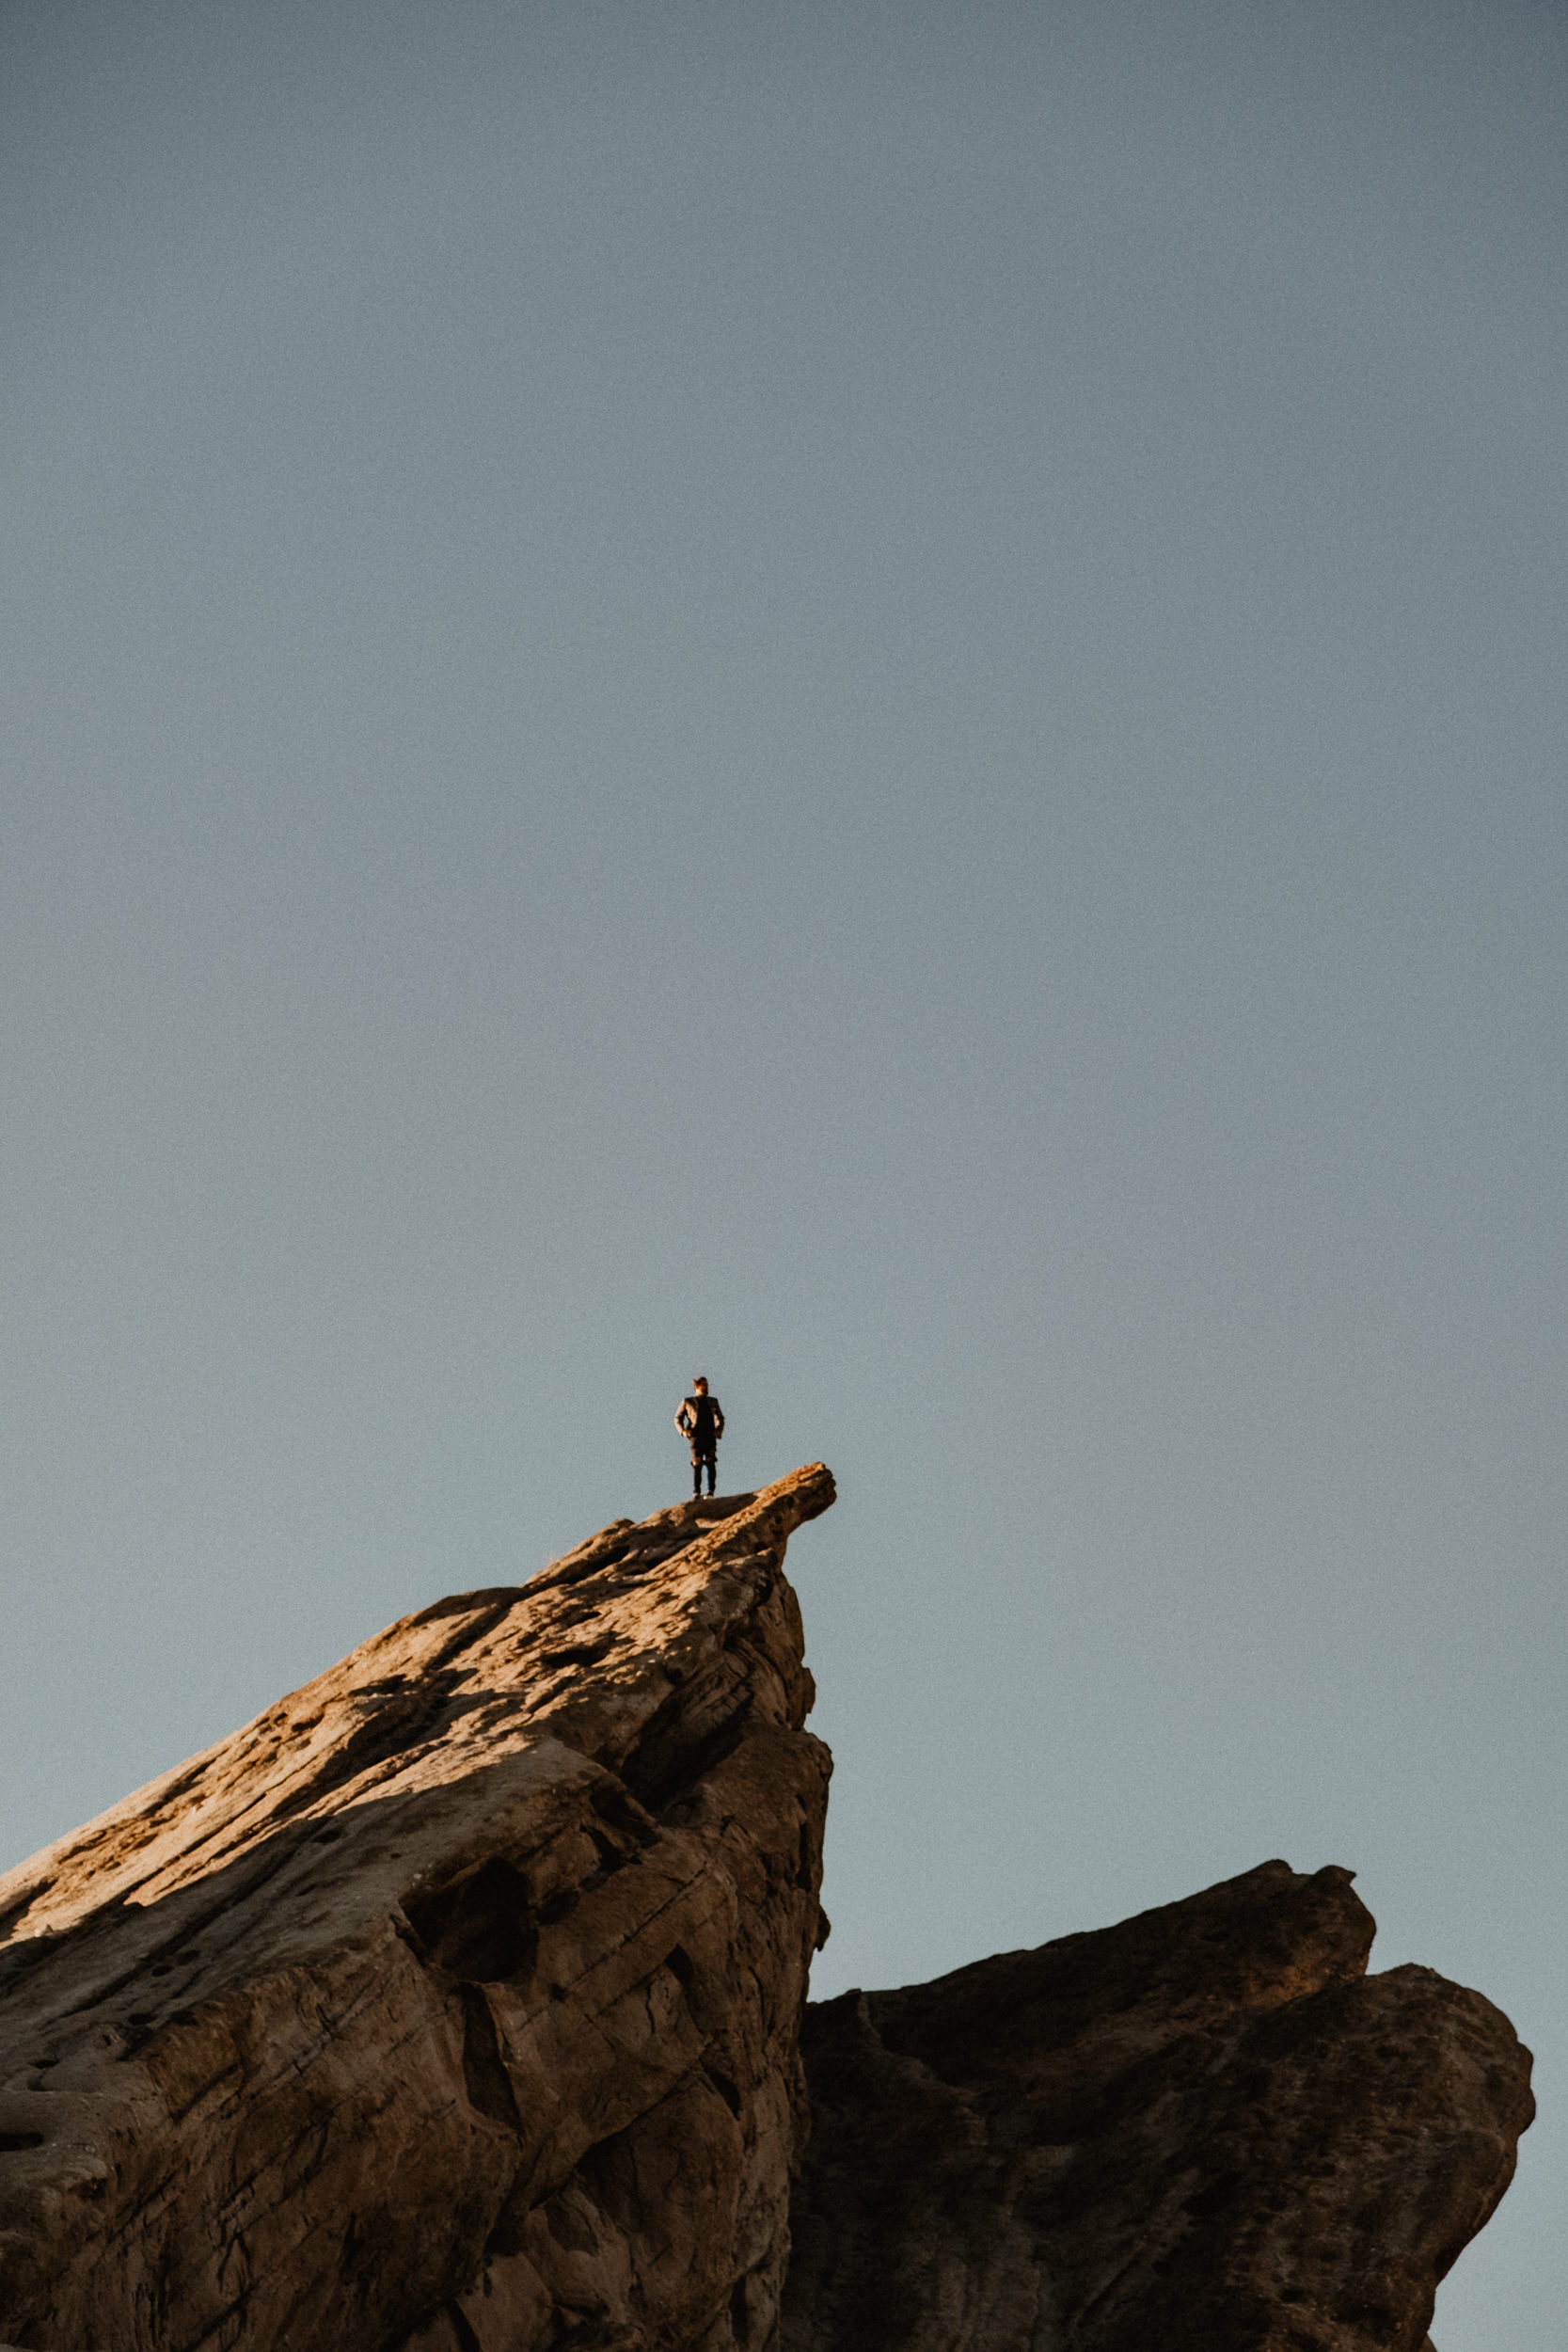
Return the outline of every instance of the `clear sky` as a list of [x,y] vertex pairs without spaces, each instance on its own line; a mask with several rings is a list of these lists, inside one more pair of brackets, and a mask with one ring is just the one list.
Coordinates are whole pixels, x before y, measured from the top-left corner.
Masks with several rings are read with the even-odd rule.
[[836,1770],[820,1990],[902,1981],[1165,1901],[1270,1857],[1349,1864],[1382,1926],[1375,1963],[1420,1959],[1497,1999],[1538,2052],[1544,2107],[1511,2200],[1439,2299],[1440,2352],[1557,2352],[1568,2293],[1564,1852],[1565,455],[1568,17],[1523,0],[12,0],[0,12],[4,539],[0,1509],[7,1597],[0,1863],[20,1858],[441,1592],[521,1578],[599,1524],[685,1490],[673,1407],[700,1370],[727,1407],[726,1487],[827,1458],[843,1500],[793,1550]]

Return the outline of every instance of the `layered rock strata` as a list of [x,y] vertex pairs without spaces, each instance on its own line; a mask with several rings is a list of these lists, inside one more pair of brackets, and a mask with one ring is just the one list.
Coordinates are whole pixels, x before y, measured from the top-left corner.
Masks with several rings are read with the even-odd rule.
[[1304,1877],[1278,1862],[1111,1929],[984,1961],[922,1987],[845,1996],[810,2010],[804,2043],[815,2125],[794,2211],[795,2251],[785,2298],[783,2352],[1421,2352],[1439,2279],[1493,2210],[1513,2174],[1516,2138],[1531,2118],[1528,2054],[1491,2004],[1418,1966],[1365,1975],[1374,1924],[1339,1868]]
[[817,1908],[829,1755],[802,1727],[813,1696],[784,1554],[789,1534],[833,1501],[832,1477],[817,1464],[758,1494],[685,1504],[637,1526],[620,1520],[526,1586],[464,1594],[403,1621],[243,1729],[0,1881],[0,2337],[41,2352],[533,2352],[577,2344],[644,2352],[752,2352],[773,2337],[785,2249],[788,2175],[804,2126],[797,2040]]

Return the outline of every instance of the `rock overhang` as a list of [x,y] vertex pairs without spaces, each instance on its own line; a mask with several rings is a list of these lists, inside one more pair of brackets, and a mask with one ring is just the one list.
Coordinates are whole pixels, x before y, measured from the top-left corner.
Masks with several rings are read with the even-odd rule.
[[[743,2305],[767,2328],[782,2279],[789,2167],[804,2124],[796,2037],[816,1933],[828,1754],[803,1727],[812,1694],[784,1557],[789,1534],[833,1501],[832,1475],[814,1464],[769,1487],[616,1523],[526,1584],[454,1596],[411,1614],[244,1727],[0,1882],[12,1932],[0,1959],[0,2322],[67,2352],[107,2328],[120,2352],[171,2352],[175,2343],[364,2344],[467,2343],[466,2296],[492,2333],[559,2294],[591,2294],[608,2325],[731,2327]],[[615,2186],[617,2164],[667,2162],[674,2148],[705,2161],[725,2223],[693,2234],[680,2280],[660,2271],[661,2215],[643,2228]],[[543,2206],[564,2196],[595,2254],[562,2253]],[[447,2217],[436,2244],[415,2221],[434,2197]]]

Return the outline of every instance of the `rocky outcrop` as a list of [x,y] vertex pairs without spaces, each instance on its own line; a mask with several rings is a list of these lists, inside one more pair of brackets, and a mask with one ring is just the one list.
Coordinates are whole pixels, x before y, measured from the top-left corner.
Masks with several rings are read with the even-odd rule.
[[[833,1501],[820,1464],[766,1489],[616,1523],[526,1586],[464,1594],[404,1620],[246,1727],[0,1881],[0,2352],[1420,2352],[1437,2280],[1501,2196],[1529,2109],[1527,2055],[1489,2004],[1418,1967],[1365,1974],[1373,1924],[1340,1869],[1300,1878],[1280,1862],[1113,1929],[986,1961],[926,1986],[803,2007],[818,1900],[829,1756],[802,1727],[813,1695],[784,1556],[789,1534]],[[807,2149],[802,2012],[814,2122]]]
[[250,1724],[0,1882],[0,2338],[51,2352],[532,2352],[546,2345],[751,2352],[772,2337],[785,2252],[788,2173],[804,2128],[797,2039],[817,1909],[828,1753],[801,1728],[813,1696],[783,1554],[789,1533],[832,1502],[832,1480],[818,1464],[768,1489],[617,1523],[526,1586],[464,1594],[406,1619]]
[[1513,2174],[1516,2137],[1531,2118],[1528,2059],[1506,2019],[1483,1999],[1418,1966],[1364,1974],[1374,1924],[1338,1868],[1303,1878],[1279,1862],[1114,1928],[987,1960],[919,1988],[845,1996],[809,2010],[805,2047],[815,2128],[794,2212],[795,2250],[785,2299],[783,2352],[1421,2352],[1438,2280],[1492,2211]]

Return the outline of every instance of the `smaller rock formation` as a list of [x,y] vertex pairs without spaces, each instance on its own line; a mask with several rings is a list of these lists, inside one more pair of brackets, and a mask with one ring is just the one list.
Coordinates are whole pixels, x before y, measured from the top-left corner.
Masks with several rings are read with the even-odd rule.
[[1496,2008],[1420,1966],[1365,1975],[1374,1926],[1341,1868],[1301,1877],[1275,1861],[1203,1893],[1101,1931],[986,1960],[924,1986],[843,1997],[808,2010],[804,2040],[814,2131],[796,2201],[782,2352],[1422,2352],[1438,2280],[1495,2208],[1513,2173],[1516,2137],[1532,2117],[1528,2056]]
[[0,2336],[32,2352],[523,2352],[570,2344],[655,2352],[750,2352],[772,2340],[787,2242],[788,2173],[805,2126],[798,2037],[817,1908],[829,1755],[802,1727],[813,1695],[784,1555],[789,1533],[834,1500],[831,1474],[815,1464],[761,1493],[683,1504],[637,1526],[620,1520],[526,1586],[466,1593],[404,1620],[244,1728],[0,1881]]

